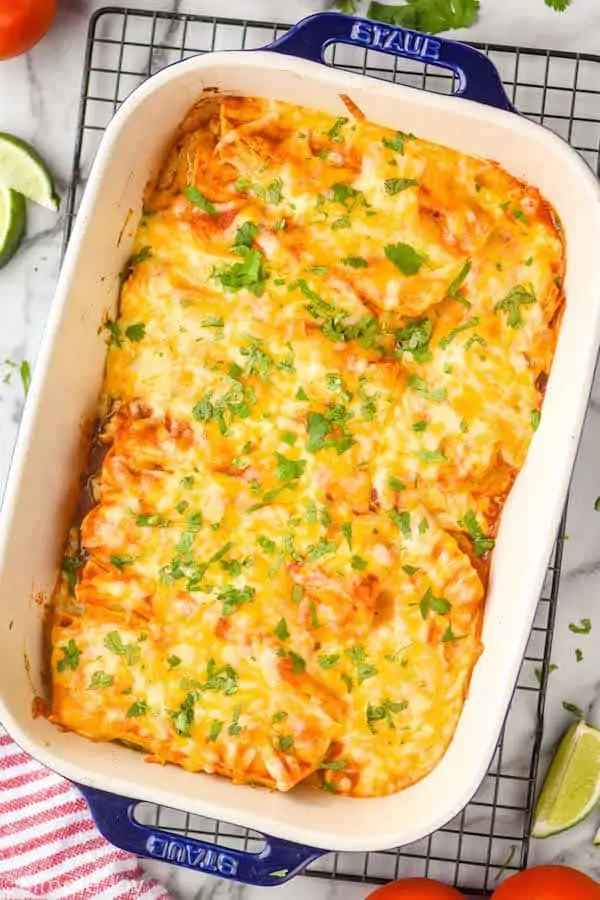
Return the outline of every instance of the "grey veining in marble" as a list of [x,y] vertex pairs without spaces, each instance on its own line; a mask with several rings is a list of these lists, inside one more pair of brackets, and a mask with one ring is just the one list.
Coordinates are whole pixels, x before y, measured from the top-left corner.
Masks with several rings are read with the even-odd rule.
[[[587,710],[600,694],[600,674],[597,665],[600,589],[600,513],[593,511],[594,500],[600,493],[600,379],[597,378],[577,462],[571,494],[560,603],[552,658],[559,668],[551,675],[544,740],[545,762],[570,719],[561,704],[568,699]],[[86,31],[90,13],[103,4],[98,0],[59,0],[59,10],[53,32],[28,56],[0,64],[0,130],[13,132],[34,143],[44,154],[56,175],[63,194],[70,177]],[[42,210],[31,208],[27,239],[16,259],[0,273],[0,489],[4,484],[23,403],[23,392],[18,373],[2,361],[34,360],[57,277],[62,236],[62,219]],[[575,0],[568,12],[560,15],[547,8],[541,0],[483,0],[480,22],[466,34],[473,40],[594,52],[600,51],[600,16],[596,0]],[[288,22],[327,6],[324,0],[143,0],[112,0],[112,5],[269,19]],[[266,889],[243,887],[153,862],[147,866],[181,900],[257,900],[270,894]],[[532,845],[532,862],[555,861],[573,865],[600,878],[600,852],[590,844],[597,817],[592,816],[589,822],[564,835]],[[368,887],[345,883],[330,883],[300,878],[273,891],[273,897],[291,900],[326,898],[330,900],[359,900],[367,895]],[[573,635],[567,624],[586,616],[595,623],[589,636]],[[517,744],[510,749],[516,765],[521,761]],[[584,660],[576,662],[575,648],[583,650]],[[522,728],[532,727],[525,715]]]

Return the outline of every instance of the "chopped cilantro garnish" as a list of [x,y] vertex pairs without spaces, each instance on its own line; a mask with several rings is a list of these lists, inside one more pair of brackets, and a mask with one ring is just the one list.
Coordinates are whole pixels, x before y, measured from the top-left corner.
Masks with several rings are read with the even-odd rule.
[[144,323],[134,323],[126,328],[125,333],[125,337],[130,341],[134,342],[138,342],[142,340],[145,335],[145,331],[146,327]]
[[451,604],[446,598],[434,596],[430,588],[428,586],[419,603],[419,608],[423,619],[427,619],[430,609],[441,615],[447,614],[451,609]]
[[321,537],[317,543],[309,546],[307,549],[306,554],[307,558],[314,561],[319,559],[328,554],[335,552],[336,548],[336,544],[323,537]]
[[588,618],[580,618],[580,624],[572,623],[569,624],[569,630],[576,634],[584,634],[586,635],[590,633],[592,629],[592,621]]
[[222,730],[224,723],[220,720],[214,719],[211,723],[207,740],[210,742],[215,742],[219,736]]
[[270,555],[275,551],[276,545],[274,541],[264,536],[259,536],[256,540],[259,545]]
[[391,519],[401,531],[405,537],[411,537],[411,519],[410,512],[406,511],[399,511],[396,509],[391,509],[388,514]]
[[454,634],[452,627],[449,622],[441,637],[441,641],[445,643],[450,642],[457,641],[463,639],[466,635],[458,635]]
[[173,654],[167,655],[167,664],[170,669],[178,667],[182,662],[181,658]]
[[245,728],[239,725],[239,719],[241,712],[241,706],[237,705],[233,710],[232,713],[232,721],[231,725],[227,729],[229,735],[233,736],[237,736]]
[[239,607],[253,600],[255,593],[255,589],[249,586],[239,588],[232,586],[227,586],[218,590],[217,599],[223,602],[222,614],[226,616],[230,615],[236,611]]
[[512,211],[513,219],[523,222],[526,226],[529,222],[527,215],[521,210],[521,209],[517,208]]
[[354,570],[361,571],[365,570],[367,568],[368,564],[362,557],[355,555],[351,558],[351,565]]
[[201,210],[211,215],[217,215],[218,213],[216,208],[213,203],[206,198],[195,186],[190,186],[185,189],[184,194],[188,200]]
[[331,226],[332,230],[338,230],[345,229],[351,227],[351,219],[347,216],[341,216],[332,222]]
[[391,140],[386,138],[382,139],[382,144],[387,148],[399,153],[400,155],[404,155],[404,146],[406,141],[414,139],[416,137],[409,133],[405,133],[398,131]]
[[166,527],[169,523],[162,515],[154,514],[138,514],[136,517],[136,525],[140,527],[160,527],[158,528]]
[[290,635],[285,618],[281,618],[278,623],[274,630],[275,635],[282,641],[289,640]]
[[133,556],[125,555],[110,555],[110,563],[123,572],[124,566],[133,564],[135,560]]
[[190,691],[180,705],[179,710],[169,713],[174,725],[176,731],[180,736],[189,737],[191,733],[191,728],[195,719],[195,713],[194,706],[196,699],[196,695]]
[[530,414],[530,419],[531,427],[534,432],[538,429],[541,419],[541,411],[537,409],[533,409]]
[[458,274],[449,285],[446,295],[454,299],[460,299],[457,293],[470,272],[472,266],[472,262],[469,258],[463,266]]
[[357,257],[346,257],[341,260],[342,264],[354,268],[368,268],[368,262],[365,258],[356,256]]
[[280,751],[286,753],[292,749],[294,745],[294,738],[290,735],[280,735],[278,739],[278,743]]
[[280,204],[283,198],[282,189],[283,185],[282,178],[276,177],[268,186],[266,192],[267,198],[269,202],[275,205]]
[[105,674],[107,672],[93,672],[89,683],[87,687],[87,691],[97,691],[102,688],[109,687],[115,683],[114,676]]
[[288,717],[288,713],[284,711],[279,711],[273,715],[272,718],[272,723],[276,724],[277,723],[283,721]]
[[289,481],[301,478],[304,472],[306,465],[306,460],[290,460],[278,452],[275,452],[276,462],[276,477],[282,481]]
[[521,285],[517,285],[509,291],[505,298],[497,303],[494,308],[494,311],[503,311],[506,315],[507,325],[512,328],[519,328],[523,326],[524,322],[521,312],[521,307],[531,305],[536,302],[536,298],[532,284],[527,287]]
[[352,549],[352,525],[350,522],[346,522],[341,525],[340,530],[345,539],[349,549]]
[[360,644],[345,651],[345,654],[349,659],[356,669],[358,683],[361,684],[366,680],[377,675],[378,671],[376,667],[368,661],[364,647]]
[[387,482],[389,488],[393,490],[398,492],[402,491],[406,489],[406,484],[394,477],[390,476]]
[[427,428],[428,422],[425,420],[420,420],[413,423],[411,427],[414,432],[418,433],[425,432]]
[[479,323],[479,317],[471,317],[465,322],[454,328],[439,341],[439,347],[443,349],[447,348],[454,339],[461,333],[471,328],[476,327]]
[[405,710],[409,706],[407,701],[394,702],[388,699],[384,699],[378,707],[368,703],[366,710],[366,718],[368,726],[372,733],[376,733],[375,723],[385,721],[390,729],[395,729],[395,724],[391,714],[397,714]]
[[82,561],[76,557],[72,556],[65,556],[62,561],[61,565],[61,569],[65,576],[65,577],[70,595],[74,595],[78,572],[82,565]]
[[439,450],[432,451],[425,449],[419,449],[416,454],[418,458],[427,463],[441,463],[447,461],[447,457]]
[[342,760],[335,760],[322,762],[319,766],[319,769],[336,771],[337,770],[341,770],[346,768],[348,764],[346,760],[340,759]]
[[580,648],[576,648],[575,652],[576,660],[577,662],[581,662],[583,659],[583,653]]
[[486,536],[478,522],[473,511],[469,510],[465,515],[463,519],[459,520],[457,524],[467,532],[472,541],[474,551],[477,556],[481,556],[493,549],[495,543],[494,539]]
[[340,673],[340,678],[346,687],[348,693],[351,693],[353,689],[353,682],[352,678],[345,673]]
[[309,602],[309,615],[312,629],[319,629],[319,624],[317,614],[316,605],[312,598]]
[[152,258],[153,254],[152,248],[149,246],[142,246],[140,250],[130,256],[120,275],[120,282],[122,286],[132,273],[135,266]]
[[427,532],[429,528],[428,520],[426,518],[422,518],[419,524],[418,530],[421,535]]
[[144,700],[137,700],[128,709],[126,714],[126,718],[134,718],[141,717],[148,712],[148,703]]
[[253,221],[246,221],[238,228],[236,234],[234,242],[234,247],[245,246],[250,248],[258,233],[258,227]]
[[384,183],[385,192],[390,195],[396,195],[411,187],[419,185],[417,179],[407,178],[392,178],[390,179],[386,179]]
[[407,564],[402,566],[403,571],[410,576],[411,576],[417,573],[420,569],[421,568],[410,565]]
[[265,259],[261,251],[241,245],[234,245],[234,252],[243,258],[243,262],[235,263],[214,272],[214,276],[224,288],[235,292],[245,287],[258,297],[262,295],[267,275],[264,265]]
[[406,353],[410,353],[415,361],[420,362],[427,362],[431,357],[429,345],[433,331],[433,326],[431,320],[427,318],[408,318],[404,327],[395,332],[395,351],[398,356]]
[[119,656],[124,656],[128,664],[132,665],[139,661],[141,653],[139,645],[133,644],[124,644],[119,632],[113,630],[106,635],[104,641],[104,646],[110,651]]
[[428,258],[426,255],[418,253],[413,247],[405,243],[401,242],[385,246],[384,251],[386,258],[392,262],[400,272],[408,276],[417,274]]
[[330,447],[335,448],[339,456],[354,445],[355,440],[347,428],[346,422],[350,416],[343,406],[337,405],[329,408],[326,413],[314,412],[309,412],[307,416],[307,449],[311,454]]
[[343,141],[341,133],[342,128],[348,121],[348,117],[338,117],[331,128],[327,133],[330,138],[335,142],[339,143]]
[[180,480],[180,486],[186,489],[193,487],[195,482],[195,479],[193,475],[185,476]]
[[63,658],[57,662],[57,672],[63,672],[69,669],[74,671],[78,666],[81,653],[77,647],[74,639],[69,639],[66,645],[59,648],[63,654]]
[[407,383],[410,389],[421,396],[435,402],[441,402],[447,399],[447,393],[445,389],[438,389],[431,391],[429,390],[425,381],[417,375],[409,375],[407,379]]
[[563,701],[562,705],[564,710],[578,718],[583,719],[585,715],[582,709],[574,703]]
[[317,661],[319,666],[324,669],[329,669],[335,666],[339,662],[340,658],[340,653],[334,653],[332,654],[321,654],[317,657]]
[[294,604],[298,605],[302,599],[304,594],[304,590],[302,586],[298,584],[293,584],[291,594],[291,599]]

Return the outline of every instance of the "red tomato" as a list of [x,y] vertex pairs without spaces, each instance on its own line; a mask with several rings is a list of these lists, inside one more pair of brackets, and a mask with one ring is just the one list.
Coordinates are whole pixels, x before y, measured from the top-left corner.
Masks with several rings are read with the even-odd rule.
[[56,0],[0,0],[0,60],[16,56],[27,51],[37,43],[46,33],[53,19],[56,9]]
[[412,878],[385,885],[369,895],[367,900],[464,900],[464,896],[453,888],[428,879]]
[[559,866],[542,866],[521,872],[507,879],[493,894],[493,900],[566,900],[600,900],[600,885],[587,876],[571,868]]

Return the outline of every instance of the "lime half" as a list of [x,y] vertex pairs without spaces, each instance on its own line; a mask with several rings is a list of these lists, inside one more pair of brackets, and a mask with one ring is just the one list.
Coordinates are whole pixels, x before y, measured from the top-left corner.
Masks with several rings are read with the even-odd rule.
[[0,268],[4,266],[18,249],[25,231],[26,219],[26,201],[22,194],[10,189],[0,186]]
[[584,819],[592,810],[600,797],[600,731],[582,721],[572,725],[563,738],[548,772],[535,810],[532,835],[537,838],[544,838],[566,830]]
[[4,133],[0,133],[0,185],[19,192],[29,199],[42,206],[54,211],[58,210],[60,200],[56,193],[52,176],[47,167],[36,151],[27,144],[14,136]]

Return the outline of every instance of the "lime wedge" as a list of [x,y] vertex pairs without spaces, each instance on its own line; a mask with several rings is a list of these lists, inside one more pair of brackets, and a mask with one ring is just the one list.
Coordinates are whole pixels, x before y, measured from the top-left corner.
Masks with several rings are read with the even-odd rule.
[[0,185],[18,191],[26,197],[42,206],[54,211],[58,210],[60,199],[55,191],[53,179],[47,167],[36,151],[27,144],[14,136],[4,133],[0,133]]
[[600,797],[600,731],[581,721],[572,725],[563,738],[548,772],[535,810],[532,835],[537,838],[544,838],[566,830],[584,819],[592,810]]
[[0,269],[6,264],[16,251],[21,242],[25,230],[26,220],[26,203],[23,195],[13,190],[0,186]]

